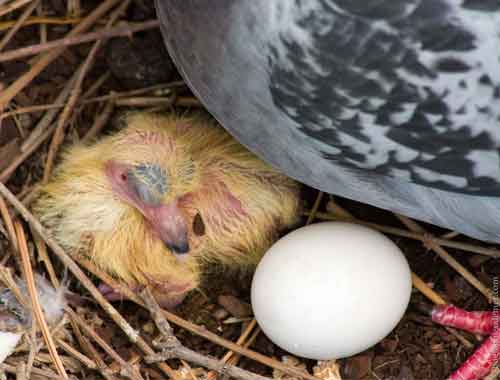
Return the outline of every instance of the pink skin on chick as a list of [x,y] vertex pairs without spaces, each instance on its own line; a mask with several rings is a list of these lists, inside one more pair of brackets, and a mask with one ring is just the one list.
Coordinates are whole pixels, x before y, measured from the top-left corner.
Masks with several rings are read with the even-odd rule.
[[[113,191],[120,199],[138,210],[149,223],[154,234],[161,239],[167,248],[172,251],[177,259],[182,260],[186,258],[189,251],[188,230],[186,218],[179,207],[179,200],[175,199],[167,204],[162,204],[159,198],[161,194],[155,194],[147,183],[142,182],[133,176],[134,167],[112,161],[108,161],[105,166],[105,172],[110,182]],[[158,301],[163,307],[172,308],[181,303],[190,287],[190,283],[185,284],[162,284],[160,293],[168,294],[163,297],[157,296]],[[124,296],[118,291],[105,284],[100,284],[99,289],[104,296],[110,301],[125,300]]]
[[[174,252],[179,259],[189,251],[188,230],[186,219],[182,212],[178,206],[178,200],[176,199],[167,204],[163,204],[151,194],[150,190],[146,188],[147,184],[138,184],[135,180],[131,180],[130,174],[133,170],[132,166],[124,165],[111,161],[106,163],[105,171],[110,181],[112,189],[119,198],[138,210],[150,224],[156,235],[164,242],[168,249]],[[138,186],[141,186],[142,192],[137,191]]]

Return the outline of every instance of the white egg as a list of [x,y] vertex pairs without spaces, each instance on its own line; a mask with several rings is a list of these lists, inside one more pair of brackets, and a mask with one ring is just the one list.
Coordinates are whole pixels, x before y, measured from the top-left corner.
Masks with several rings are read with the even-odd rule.
[[295,230],[276,242],[268,251],[258,265],[252,281],[251,300],[255,317],[263,332],[277,345],[295,355],[308,358],[322,360],[337,359],[353,355],[371,347],[388,335],[401,319],[408,305],[412,288],[410,268],[400,249],[389,239],[377,231],[355,224],[339,222],[326,222],[311,225]]

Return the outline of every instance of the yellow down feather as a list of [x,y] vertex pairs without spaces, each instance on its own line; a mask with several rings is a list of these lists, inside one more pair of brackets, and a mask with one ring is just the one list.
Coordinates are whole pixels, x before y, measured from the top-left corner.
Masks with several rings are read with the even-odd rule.
[[[41,194],[33,209],[44,224],[49,227],[57,240],[68,250],[86,255],[105,271],[131,285],[152,284],[168,292],[182,294],[198,285],[204,264],[216,262],[231,266],[250,266],[256,264],[265,251],[277,238],[280,231],[295,224],[299,216],[299,185],[263,162],[241,145],[213,121],[202,115],[188,117],[168,116],[141,112],[126,115],[123,119],[124,128],[89,145],[75,144],[65,151],[51,181],[42,188]],[[168,190],[163,200],[181,199],[181,206],[190,225],[198,213],[205,228],[203,236],[198,236],[191,227],[188,233],[191,249],[186,260],[179,261],[152,232],[145,218],[133,207],[119,199],[113,192],[103,166],[109,160],[135,165],[146,162],[153,162],[162,166],[168,174]]]

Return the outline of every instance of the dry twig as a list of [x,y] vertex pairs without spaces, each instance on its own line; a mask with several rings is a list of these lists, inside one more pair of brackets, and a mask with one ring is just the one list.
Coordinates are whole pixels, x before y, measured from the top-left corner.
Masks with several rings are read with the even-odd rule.
[[[49,50],[63,46],[66,47],[99,40],[103,40],[115,37],[131,37],[134,33],[159,27],[159,20],[150,20],[143,22],[130,25],[120,26],[112,28],[104,28],[95,32],[91,32],[77,36],[67,37],[35,45],[28,46],[5,52],[0,54],[0,62],[4,62],[19,59],[28,56],[41,53]],[[0,51],[4,46],[0,41]]]
[[82,143],[87,143],[94,139],[106,125],[113,113],[114,109],[114,103],[109,101],[108,101],[104,107],[104,108],[98,115],[93,124],[82,139]]
[[117,99],[115,103],[116,106],[137,107],[145,107],[160,106],[167,107],[172,105],[176,103],[176,97],[173,93],[172,96],[162,97],[132,97]]
[[[21,26],[24,27],[32,25],[42,24],[49,25],[47,24],[56,25],[61,25],[76,24],[80,22],[83,18],[72,18],[46,17],[32,16],[23,22]],[[14,21],[6,21],[0,22],[0,32],[11,28],[15,26],[18,20]]]
[[53,339],[51,335],[41,307],[36,289],[33,271],[31,265],[26,241],[22,225],[16,221],[14,226],[16,231],[20,256],[23,265],[23,269],[28,291],[32,304],[32,311],[41,330],[46,344],[48,348],[57,370],[60,376],[67,379],[68,377],[63,364],[55,346]]
[[[31,15],[40,2],[40,0],[35,0],[27,7],[13,26],[5,35],[0,42],[0,51],[2,51],[11,39],[24,23],[27,18]],[[2,55],[0,53],[0,58]]]
[[32,1],[34,0],[16,0],[12,2],[2,6],[0,6],[0,16],[2,16],[15,10],[19,8]]
[[[93,45],[85,60],[79,69],[79,73],[74,83],[69,99],[58,120],[57,127],[55,131],[48,151],[46,164],[44,168],[43,179],[43,183],[47,183],[52,171],[54,161],[60,145],[63,142],[68,118],[73,110],[80,95],[83,81],[85,76],[94,62],[97,54],[102,45],[101,40],[97,40]],[[126,0],[113,12],[105,28],[110,28],[127,8],[131,0]]]
[[[47,25],[44,23],[40,23],[39,25],[40,39],[40,43],[44,43],[47,42],[48,33],[47,29]],[[39,17],[43,17],[44,15],[43,7],[43,3],[40,2],[37,7],[36,12]]]
[[[32,80],[52,62],[63,53],[66,47],[62,46],[54,49],[42,55],[31,68],[28,72],[22,75],[0,94],[0,108],[2,108],[12,100],[16,94],[29,84]],[[68,37],[75,36],[84,32],[89,29],[92,25],[119,2],[119,0],[106,0],[97,7],[75,27],[72,31],[68,33]]]
[[87,368],[92,369],[96,369],[97,365],[91,359],[84,355],[78,350],[74,348],[69,344],[63,340],[58,338],[57,342],[60,347],[66,352],[70,355],[72,356],[80,362],[84,364]]
[[132,366],[127,362],[110,346],[76,313],[69,307],[65,309],[71,317],[78,325],[81,329],[87,333],[87,335],[95,341],[111,358],[119,363],[121,367],[121,374],[133,379],[139,380],[143,380],[143,378],[139,372]]
[[320,191],[317,196],[313,206],[307,219],[306,224],[307,225],[308,225],[313,221],[323,198],[324,194],[324,193]]
[[17,241],[14,226],[13,221],[3,197],[0,196],[0,215],[2,216],[7,233],[8,233],[10,242],[15,251],[17,251]]
[[188,96],[178,96],[175,101],[175,105],[179,107],[199,108],[203,108],[203,105],[197,98]]
[[216,371],[222,374],[243,380],[270,380],[268,378],[255,374],[234,366],[222,363],[216,359],[207,357],[183,346],[175,336],[170,325],[163,315],[162,311],[147,287],[141,294],[145,304],[149,310],[162,336],[159,342],[154,345],[162,349],[162,354],[152,355],[145,360],[150,361],[163,360],[171,358],[177,358],[192,362],[205,367]]
[[[41,119],[26,140],[21,144],[21,154],[12,161],[7,168],[4,169],[0,174],[0,182],[6,183],[11,176],[20,165],[49,137],[54,130],[56,126],[51,124],[59,111],[58,109],[54,109],[47,112]],[[56,103],[63,103],[69,95],[73,84],[77,77],[79,70],[77,70],[66,84],[65,86],[56,99]]]
[[[63,377],[52,371],[46,370],[45,369],[33,368],[32,371],[33,374],[44,377],[48,379],[55,380],[67,380],[67,378]],[[13,366],[9,365],[5,363],[0,363],[0,369],[4,370],[6,372],[13,374],[17,374],[17,368]]]
[[97,350],[92,344],[89,339],[82,334],[78,325],[76,321],[70,316],[70,322],[74,333],[80,345],[81,348],[91,356],[96,364],[96,368],[102,375],[106,380],[117,380],[113,375],[111,370],[106,364]]
[[[168,83],[155,85],[139,89],[121,92],[112,92],[109,94],[87,99],[84,95],[77,105],[83,105],[110,100],[111,101],[136,95],[155,91],[162,92],[168,91],[180,87],[185,87],[185,83],[182,81],[176,81]],[[26,113],[45,111],[52,111],[57,113],[57,110],[64,107],[66,105],[61,101],[56,100],[53,104],[45,104],[20,108],[12,111],[6,112],[0,114],[0,121],[6,118]],[[174,105],[178,105],[180,97],[178,97]]]
[[[496,258],[500,258],[500,250],[493,248],[489,248],[478,245],[454,241],[448,239],[443,237],[439,238],[426,233],[419,233],[410,231],[400,228],[368,222],[356,219],[355,222],[358,224],[363,225],[388,234],[421,241],[422,242],[433,242],[442,246],[458,249],[469,252],[485,255]],[[353,217],[342,214],[334,215],[327,213],[318,212],[315,216],[319,219],[328,220],[337,220],[354,221]],[[310,215],[310,213],[306,211],[305,215]]]
[[[427,247],[431,249],[441,258],[487,298],[489,302],[492,302],[498,305],[500,302],[499,298],[489,289],[483,284],[469,271],[455,259],[442,247],[431,238],[423,242]],[[406,217],[400,215],[396,215],[399,220],[411,230],[418,233],[429,235],[425,229],[416,222]]]

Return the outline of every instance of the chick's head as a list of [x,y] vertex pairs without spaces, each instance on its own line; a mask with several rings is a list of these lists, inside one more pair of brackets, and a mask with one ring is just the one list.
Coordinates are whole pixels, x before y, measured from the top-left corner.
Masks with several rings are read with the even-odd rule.
[[152,116],[131,115],[126,120],[127,128],[104,138],[92,145],[74,145],[65,152],[51,182],[42,188],[42,192],[33,209],[65,248],[84,253],[103,269],[130,284],[147,284],[157,286],[159,293],[182,294],[196,286],[198,279],[197,263],[190,254],[192,250],[189,235],[193,220],[188,206],[181,204],[183,198],[197,187],[199,182],[197,166],[193,160],[188,149],[174,140],[174,136],[158,125]]
[[158,131],[142,131],[138,129],[128,132],[125,136],[121,135],[110,145],[109,157],[103,157],[102,170],[112,190],[112,194],[129,207],[140,213],[155,236],[161,240],[167,249],[179,256],[188,253],[190,249],[188,237],[188,223],[187,216],[180,207],[181,200],[197,186],[196,169],[195,163],[189,155],[189,151],[178,146],[171,137]]

